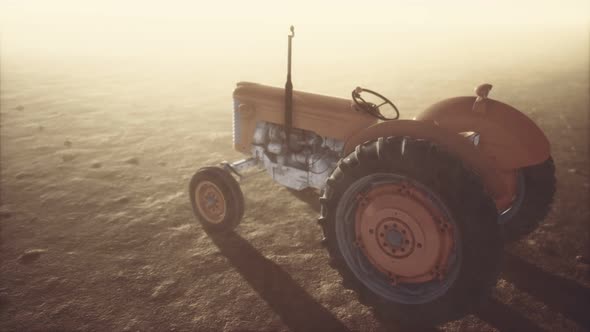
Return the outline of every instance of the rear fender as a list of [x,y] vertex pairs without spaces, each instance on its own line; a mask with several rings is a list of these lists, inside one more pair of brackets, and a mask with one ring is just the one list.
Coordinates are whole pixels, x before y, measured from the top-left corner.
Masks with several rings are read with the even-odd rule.
[[495,100],[486,98],[480,100],[474,105],[477,97],[456,97],[441,101],[431,106],[414,119],[433,121],[440,127],[456,133],[473,131],[480,134],[478,149],[487,157],[494,160],[501,169],[506,171],[513,170],[541,163],[548,159],[550,155],[550,145],[547,138],[539,127],[528,117],[511,106]]
[[406,136],[418,139],[424,139],[434,143],[461,159],[466,165],[480,176],[484,186],[496,203],[498,210],[502,210],[510,206],[515,190],[510,180],[512,176],[511,172],[503,172],[495,161],[489,158],[468,140],[455,132],[437,125],[432,121],[400,120],[382,122],[371,126],[349,137],[344,146],[344,155],[351,153],[357,145],[382,137],[395,136]]

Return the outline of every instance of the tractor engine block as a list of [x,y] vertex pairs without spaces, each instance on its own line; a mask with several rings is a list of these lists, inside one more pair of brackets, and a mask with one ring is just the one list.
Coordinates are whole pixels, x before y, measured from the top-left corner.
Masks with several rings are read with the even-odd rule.
[[286,133],[283,126],[263,121],[258,121],[252,142],[252,152],[254,156],[268,172],[274,180],[287,187],[297,190],[301,190],[310,187],[322,190],[325,185],[326,180],[335,167],[342,154],[344,142],[339,140],[319,136],[313,132],[295,128],[291,128],[289,147],[287,146]]

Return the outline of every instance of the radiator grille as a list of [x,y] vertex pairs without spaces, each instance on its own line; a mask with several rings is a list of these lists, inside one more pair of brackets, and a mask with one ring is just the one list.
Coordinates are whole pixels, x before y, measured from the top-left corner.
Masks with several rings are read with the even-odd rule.
[[236,147],[240,139],[241,132],[240,131],[240,125],[238,115],[238,109],[240,102],[236,99],[234,99],[233,104],[233,111],[232,132],[232,140],[234,148]]

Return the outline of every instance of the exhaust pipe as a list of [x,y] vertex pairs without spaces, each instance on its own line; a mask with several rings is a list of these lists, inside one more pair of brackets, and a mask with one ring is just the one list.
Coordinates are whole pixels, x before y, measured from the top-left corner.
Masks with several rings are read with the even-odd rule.
[[286,143],[286,147],[287,151],[290,151],[290,136],[292,125],[292,115],[293,103],[292,99],[293,87],[291,79],[291,65],[292,43],[292,39],[295,35],[294,30],[294,26],[290,26],[290,34],[288,37],[288,64],[287,81],[285,85],[285,125]]

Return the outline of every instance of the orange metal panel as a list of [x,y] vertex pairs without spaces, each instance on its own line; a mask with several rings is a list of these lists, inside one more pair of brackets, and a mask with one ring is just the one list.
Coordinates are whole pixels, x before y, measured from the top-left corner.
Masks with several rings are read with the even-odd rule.
[[[355,111],[349,99],[326,96],[298,91],[293,91],[293,127],[311,131],[321,136],[335,138],[344,141],[352,134],[357,132],[376,123],[377,119],[365,113]],[[280,124],[284,124],[284,89],[272,87],[254,83],[240,82],[234,91],[233,98],[240,103],[237,114],[237,121],[241,127],[241,137],[237,138],[235,149],[248,154],[257,120]]]
[[418,116],[415,120],[426,120],[435,121],[439,126],[457,133],[459,132],[474,131],[480,134],[479,150],[489,158],[494,159],[500,168],[507,170],[511,170],[541,163],[548,159],[550,155],[550,143],[540,128],[528,117],[511,106],[492,99],[481,99],[474,107],[475,97],[457,97],[444,100],[431,106]]
[[502,210],[508,207],[514,196],[514,189],[509,180],[506,180],[506,176],[501,170],[497,162],[493,159],[489,158],[474,146],[470,141],[450,130],[437,125],[432,121],[402,120],[397,120],[378,123],[352,136],[345,142],[344,153],[346,155],[353,151],[356,146],[365,142],[376,139],[380,137],[395,136],[406,136],[418,139],[424,139],[433,142],[460,158],[463,162],[480,176],[485,187],[495,201],[498,209]]

